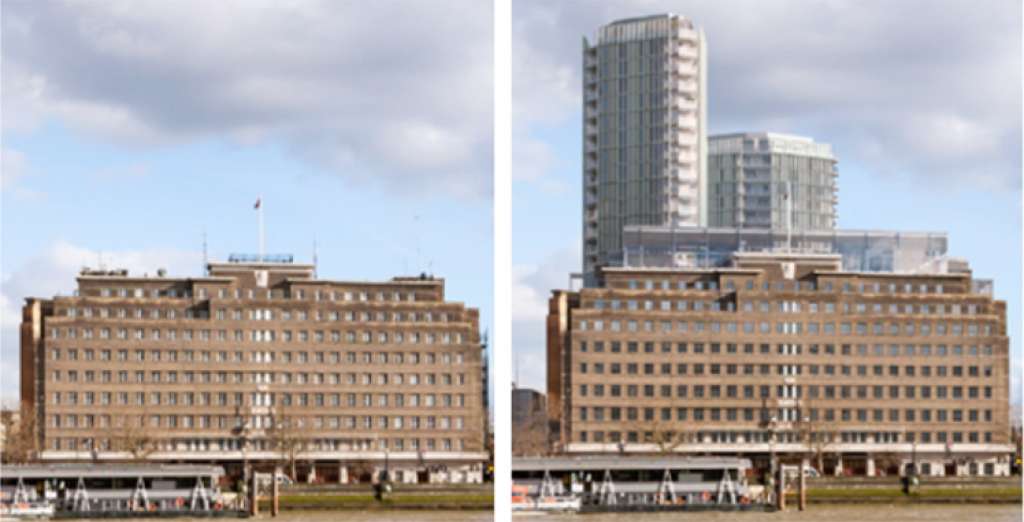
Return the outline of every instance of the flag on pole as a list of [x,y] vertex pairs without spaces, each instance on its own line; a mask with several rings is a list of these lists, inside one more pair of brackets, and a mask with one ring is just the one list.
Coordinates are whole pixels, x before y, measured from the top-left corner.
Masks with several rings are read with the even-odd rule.
[[259,209],[261,205],[261,198],[258,197],[255,203],[253,208],[255,209]]

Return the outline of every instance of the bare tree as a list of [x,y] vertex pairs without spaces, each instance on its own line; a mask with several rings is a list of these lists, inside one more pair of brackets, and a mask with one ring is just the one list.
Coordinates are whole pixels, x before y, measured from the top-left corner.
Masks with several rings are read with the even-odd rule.
[[23,463],[32,462],[37,459],[41,448],[38,425],[35,408],[30,402],[22,401],[17,411],[5,411],[0,420],[3,424],[5,439],[1,459],[4,463]]
[[[656,409],[651,420],[638,421],[631,423],[631,427],[639,432],[644,443],[651,443],[657,445],[659,453],[665,455],[674,453],[678,447],[686,442],[686,433],[677,430],[679,424],[671,420],[661,420],[659,416],[660,412]],[[638,416],[643,414],[642,409],[638,412]],[[669,412],[674,411],[674,405]]]
[[[807,415],[796,424],[797,430],[801,442],[805,445],[808,455],[815,459],[818,472],[824,474],[824,458],[834,444],[838,435],[838,428],[834,422],[825,421],[815,416]],[[802,400],[802,408],[805,413],[813,410],[813,399]]]
[[273,416],[271,427],[266,431],[272,448],[277,452],[281,464],[287,464],[290,478],[297,482],[296,463],[303,449],[304,440],[302,436],[302,427],[299,419],[289,415],[285,407],[279,406]]
[[146,426],[144,416],[129,415],[125,414],[118,417],[116,421],[112,421],[108,429],[108,437],[111,450],[129,453],[133,461],[145,461],[156,449],[156,438],[151,430]]

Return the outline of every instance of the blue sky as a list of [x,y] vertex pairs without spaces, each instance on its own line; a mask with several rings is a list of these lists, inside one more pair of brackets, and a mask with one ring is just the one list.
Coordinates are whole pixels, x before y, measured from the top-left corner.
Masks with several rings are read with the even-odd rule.
[[1019,2],[896,2],[722,1],[548,2],[521,0],[513,4],[513,342],[522,385],[544,390],[544,317],[549,289],[566,287],[568,271],[580,271],[581,189],[580,40],[613,19],[666,12],[691,17],[706,33],[709,58],[709,132],[770,131],[804,135],[832,144],[839,161],[839,226],[843,228],[947,231],[950,255],[968,258],[976,277],[995,279],[995,296],[1008,302],[1014,399],[1020,401],[1021,349],[1021,8]]
[[[297,262],[311,262],[316,239],[321,278],[376,280],[428,271],[446,279],[447,298],[481,309],[483,330],[492,324],[492,108],[490,7],[467,1],[442,10],[395,2],[373,8],[312,1],[285,5],[277,2],[216,5],[197,21],[198,2],[15,3],[3,2],[3,98],[2,271],[2,376],[0,400],[17,399],[17,326],[24,297],[71,292],[78,269],[85,265],[124,266],[139,273],[166,267],[171,275],[200,276],[204,230],[211,260],[224,260],[229,253],[258,251],[257,196],[263,197],[267,252],[294,253]],[[388,24],[398,33],[375,30]]]

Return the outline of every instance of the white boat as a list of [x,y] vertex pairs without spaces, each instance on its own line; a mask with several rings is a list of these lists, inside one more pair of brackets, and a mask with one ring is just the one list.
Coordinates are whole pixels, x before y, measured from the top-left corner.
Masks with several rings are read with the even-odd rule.
[[581,499],[577,497],[565,496],[559,496],[555,497],[538,497],[534,498],[528,497],[512,502],[511,509],[513,513],[524,514],[533,514],[559,512],[574,512],[579,511],[581,504]]
[[53,504],[41,502],[34,502],[32,503],[16,503],[10,504],[6,503],[0,504],[0,520],[13,519],[38,518],[49,518],[53,516],[55,509]]

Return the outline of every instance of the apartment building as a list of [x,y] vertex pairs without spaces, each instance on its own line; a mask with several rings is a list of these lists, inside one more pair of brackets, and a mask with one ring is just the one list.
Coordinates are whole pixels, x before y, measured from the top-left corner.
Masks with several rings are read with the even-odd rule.
[[911,465],[924,475],[1004,475],[1009,473],[1009,354],[1005,302],[993,299],[991,282],[975,280],[965,263],[936,263],[932,272],[845,271],[839,254],[736,253],[728,266],[701,268],[605,268],[597,286],[574,291],[554,291],[549,303],[547,370],[549,415],[562,451],[574,454],[704,454],[749,456],[762,469],[778,459],[808,457],[822,473],[904,473]]
[[595,44],[583,39],[583,252],[585,277],[592,278],[597,267],[622,264],[622,230],[625,225],[701,226],[707,223],[705,204],[707,159],[706,114],[707,109],[706,66],[706,46],[703,31],[686,18],[671,14],[619,20],[600,27]]
[[404,481],[480,482],[485,459],[484,361],[477,310],[445,299],[443,279],[424,276],[369,282],[316,279],[314,265],[296,264],[288,257],[233,256],[227,263],[210,263],[205,277],[132,276],[125,270],[82,270],[75,295],[26,299],[21,330],[21,396],[34,407],[39,420],[43,461],[128,460],[215,462],[237,472],[241,464],[271,465],[298,460],[308,476],[340,481],[369,480],[387,465],[394,478]]
[[708,139],[708,227],[765,228],[780,230],[808,230],[817,231],[834,229],[837,221],[836,207],[838,200],[836,159],[829,144],[815,143],[811,138],[776,133],[761,132],[715,135]]

